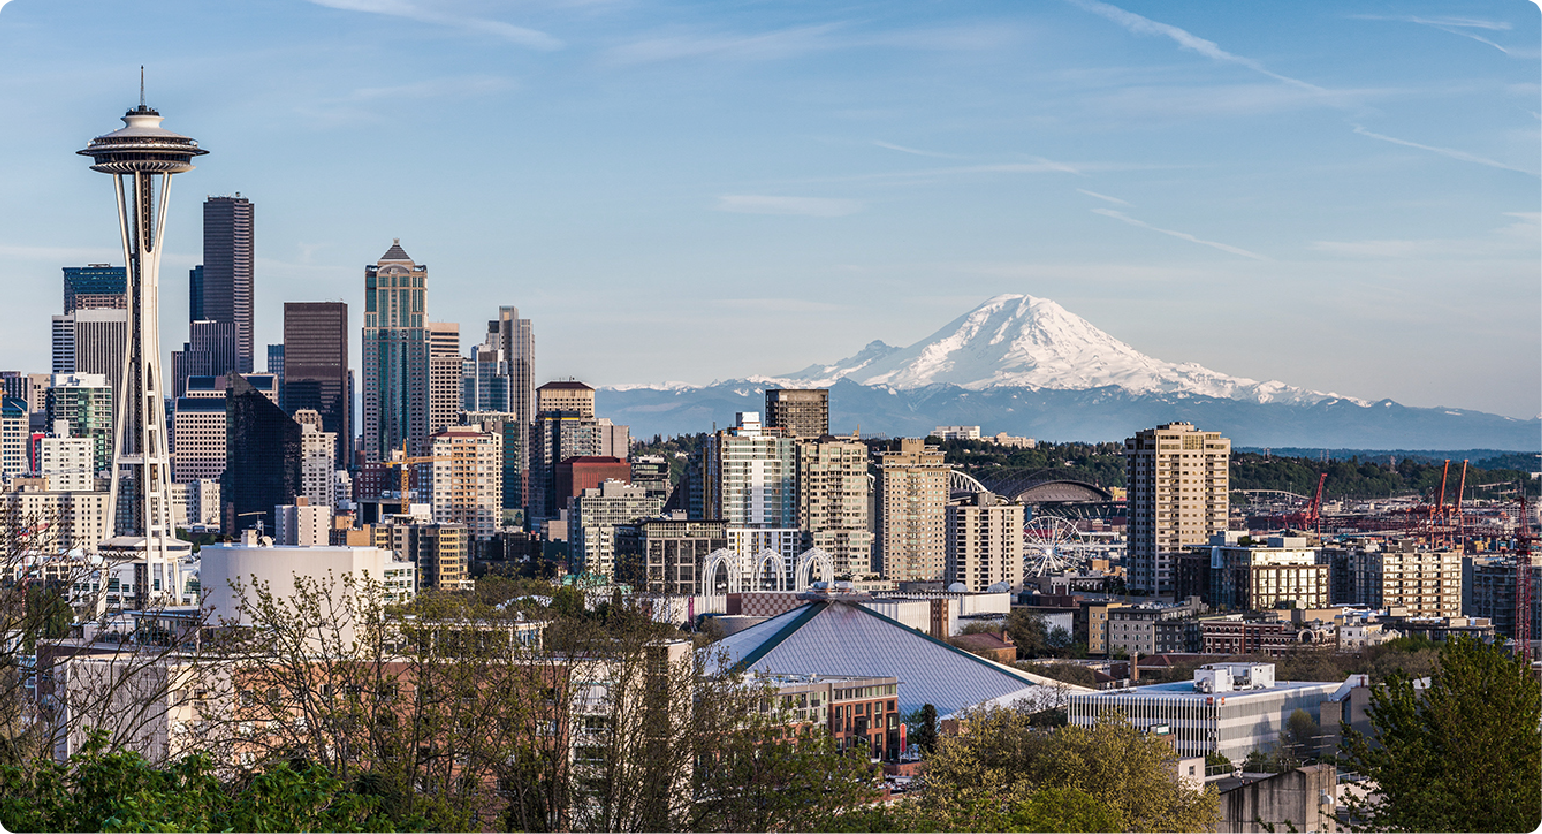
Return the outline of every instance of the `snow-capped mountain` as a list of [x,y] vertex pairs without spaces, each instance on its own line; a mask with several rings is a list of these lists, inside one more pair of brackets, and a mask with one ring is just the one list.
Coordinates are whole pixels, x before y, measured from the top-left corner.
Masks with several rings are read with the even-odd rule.
[[737,411],[761,411],[766,387],[829,387],[830,425],[834,431],[917,437],[940,425],[981,425],[982,431],[1056,440],[1119,440],[1147,427],[1181,420],[1223,433],[1239,445],[1382,449],[1538,449],[1542,419],[1520,420],[1476,411],[1406,407],[1389,400],[1374,403],[1324,392],[1222,374],[1193,363],[1172,363],[1149,357],[1047,299],[1023,295],[1003,295],[992,298],[909,348],[897,348],[875,340],[851,357],[832,364],[817,364],[780,377],[752,376],[697,386],[676,383],[606,387],[597,392],[597,408],[641,437],[697,432],[728,423]]
[[792,386],[827,387],[842,378],[865,385],[909,389],[945,383],[974,391],[1000,387],[1073,390],[1114,387],[1136,394],[1188,394],[1249,402],[1309,404],[1331,400],[1349,400],[1365,407],[1368,403],[1339,395],[1295,387],[1273,380],[1264,382],[1226,375],[1192,363],[1175,364],[1147,356],[1050,300],[1027,295],[1001,295],[990,299],[909,348],[896,348],[874,340],[855,355],[830,365],[813,365],[782,377],[750,377],[754,381]]

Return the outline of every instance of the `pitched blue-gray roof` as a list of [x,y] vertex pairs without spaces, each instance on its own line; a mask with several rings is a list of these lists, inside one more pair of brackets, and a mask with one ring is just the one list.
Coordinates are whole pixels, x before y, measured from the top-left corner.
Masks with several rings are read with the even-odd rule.
[[1022,691],[1024,698],[1039,685],[1036,676],[975,656],[861,606],[839,601],[820,601],[807,604],[728,637],[705,648],[726,666],[753,673],[892,676],[899,678],[898,708],[905,713],[930,703],[943,715],[986,701]]

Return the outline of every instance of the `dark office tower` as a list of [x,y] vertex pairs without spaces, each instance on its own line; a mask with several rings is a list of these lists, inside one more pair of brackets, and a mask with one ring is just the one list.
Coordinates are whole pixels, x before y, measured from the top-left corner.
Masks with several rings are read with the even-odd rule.
[[94,264],[84,267],[64,267],[64,315],[80,309],[108,308],[113,309],[127,309],[127,280],[125,268],[101,264]]
[[254,253],[254,206],[237,192],[234,197],[210,197],[204,205],[204,262],[202,268],[202,318],[234,324],[236,366],[218,371],[234,370],[246,374],[254,370],[253,317],[254,293],[253,273]]
[[198,321],[205,319],[203,308],[204,290],[204,268],[201,264],[190,270],[189,277],[189,322]]
[[518,308],[513,306],[500,306],[498,319],[489,323],[490,332],[496,329],[508,368],[509,384],[509,410],[527,425],[533,423],[536,416],[536,387],[534,381],[534,340],[531,320],[520,318]]
[[302,471],[301,426],[273,402],[269,397],[238,374],[229,374],[226,392],[226,468],[221,476],[222,530],[227,535],[236,535],[238,530],[254,528],[260,518],[265,531],[274,531],[274,506],[293,504],[296,494],[303,494]]
[[267,358],[266,369],[268,373],[274,375],[276,384],[280,395],[279,406],[284,407],[282,396],[284,381],[285,348],[283,344],[268,344],[267,349]]
[[189,341],[185,343],[182,350],[173,352],[173,397],[181,397],[185,393],[188,378],[194,376],[216,376],[229,370],[236,363],[234,332],[233,326],[227,322],[202,320],[189,322]]
[[282,378],[281,401],[289,414],[304,409],[313,409],[321,415],[322,431],[337,433],[337,466],[352,469],[352,441],[353,435],[350,374],[348,368],[348,304],[341,302],[315,302],[310,303],[286,303],[284,309],[284,344],[269,346],[269,371],[273,374],[274,346],[281,349]]
[[391,451],[401,449],[405,443],[409,454],[422,447],[428,435],[428,333],[425,325],[427,266],[416,264],[400,246],[397,238],[378,262],[365,268],[366,286],[363,337],[363,416],[362,449],[365,461],[372,463],[388,459]]
[[791,430],[791,436],[797,439],[817,439],[829,434],[828,403],[828,389],[766,389],[765,394],[767,427]]

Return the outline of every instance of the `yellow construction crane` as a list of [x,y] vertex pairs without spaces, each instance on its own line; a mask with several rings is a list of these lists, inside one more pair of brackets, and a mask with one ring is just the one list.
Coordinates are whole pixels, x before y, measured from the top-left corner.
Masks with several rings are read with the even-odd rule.
[[400,493],[401,503],[400,514],[405,515],[410,512],[410,467],[415,464],[427,462],[450,461],[454,457],[440,456],[423,456],[411,457],[407,456],[407,444],[404,439],[402,446],[402,457],[397,460],[383,461],[382,465],[399,467],[400,473]]

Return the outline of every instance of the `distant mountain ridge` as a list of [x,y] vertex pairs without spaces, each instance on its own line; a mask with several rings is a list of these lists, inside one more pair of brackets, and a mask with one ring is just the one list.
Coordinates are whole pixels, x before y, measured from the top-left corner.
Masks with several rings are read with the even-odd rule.
[[1229,376],[1193,363],[1172,363],[1149,357],[1050,300],[1027,295],[997,295],[908,348],[896,348],[875,340],[854,356],[829,365],[813,365],[781,377],[749,377],[755,381],[805,387],[826,387],[838,379],[849,379],[860,384],[909,389],[944,383],[975,391],[1000,386],[1037,389],[1085,390],[1114,386],[1135,394],[1188,394],[1263,403],[1280,402],[1303,404],[1343,399],[1367,407],[1366,401],[1290,386],[1277,380],[1263,381]]
[[662,386],[630,385],[599,389],[598,405],[605,415],[630,426],[635,437],[697,432],[731,423],[735,411],[761,411],[765,387],[822,387],[830,389],[831,429],[919,437],[938,425],[980,425],[986,435],[999,432],[1052,440],[1118,440],[1158,423],[1185,421],[1224,434],[1240,445],[1355,448],[1490,448],[1528,451],[1542,448],[1542,419],[1521,420],[1471,410],[1412,408],[1387,400],[1375,402],[1268,381],[1229,376],[1193,363],[1172,363],[1148,357],[1049,300],[1026,295],[1001,295],[990,299],[912,346],[900,349],[875,340],[854,355],[831,364],[816,364],[782,376],[753,376],[698,386],[670,382]]

